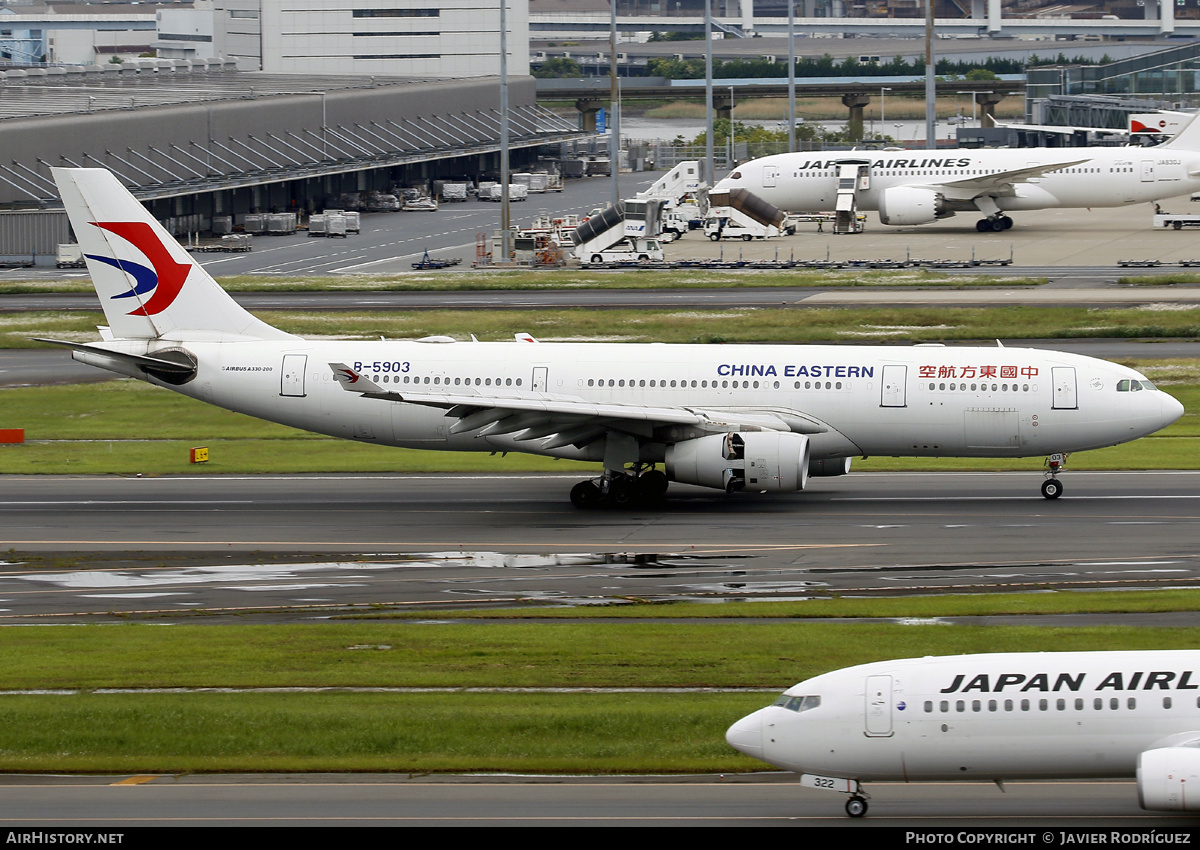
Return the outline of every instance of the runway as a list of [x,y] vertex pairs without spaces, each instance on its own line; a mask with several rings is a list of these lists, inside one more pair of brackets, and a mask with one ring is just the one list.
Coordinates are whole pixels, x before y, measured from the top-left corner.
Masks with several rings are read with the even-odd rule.
[[202,611],[270,622],[311,620],[366,606],[434,609],[545,603],[585,606],[628,599],[722,601],[922,593],[1183,587],[1200,586],[1200,472],[1067,472],[1065,497],[1049,503],[1038,495],[1039,473],[865,473],[811,480],[809,490],[792,495],[758,496],[676,486],[660,509],[580,512],[566,500],[575,476],[389,475],[129,478],[5,477],[0,507],[0,540],[10,553],[0,575],[0,622],[88,622],[137,617],[171,621]]
[[1049,827],[1094,830],[1116,827],[1158,832],[1192,832],[1194,816],[1140,811],[1133,782],[1006,782],[1004,793],[988,783],[872,784],[868,817],[854,821],[843,814],[843,795],[800,788],[791,774],[760,774],[747,776],[646,777],[632,778],[441,777],[397,775],[172,776],[114,777],[0,777],[0,797],[5,803],[5,824],[11,835],[29,827],[59,830],[82,825],[113,830],[152,826],[473,826],[477,827],[582,826],[800,826],[890,828],[903,840],[901,829],[949,827],[970,831],[990,828],[1029,834]]

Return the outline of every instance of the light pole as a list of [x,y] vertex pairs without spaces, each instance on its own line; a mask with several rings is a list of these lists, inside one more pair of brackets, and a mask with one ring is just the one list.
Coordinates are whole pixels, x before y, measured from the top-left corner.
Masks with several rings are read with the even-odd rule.
[[731,171],[734,165],[735,153],[734,118],[734,87],[730,85],[730,100],[729,119],[730,125],[728,166]]

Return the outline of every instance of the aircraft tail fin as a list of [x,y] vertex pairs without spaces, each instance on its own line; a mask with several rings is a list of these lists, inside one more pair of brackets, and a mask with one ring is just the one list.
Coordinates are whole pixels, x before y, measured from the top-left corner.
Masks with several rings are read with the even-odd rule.
[[1163,144],[1156,146],[1160,148],[1174,148],[1193,151],[1200,151],[1200,112],[1196,112],[1187,123],[1182,126],[1178,133]]
[[240,307],[108,170],[101,169],[52,168],[53,175],[114,337],[123,339],[220,340],[287,338],[291,336],[262,322]]

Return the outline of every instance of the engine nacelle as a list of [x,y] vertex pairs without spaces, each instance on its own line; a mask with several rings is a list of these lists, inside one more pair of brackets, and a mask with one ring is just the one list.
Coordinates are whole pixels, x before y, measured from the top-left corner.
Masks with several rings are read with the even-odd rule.
[[721,489],[731,492],[743,489],[773,492],[799,491],[805,487],[810,470],[810,449],[808,436],[787,432],[763,431],[759,432],[734,432],[678,442],[667,447],[665,458],[667,474],[674,481]]
[[812,459],[809,464],[808,475],[812,477],[827,477],[844,475],[850,472],[852,457],[838,457],[823,459]]
[[1200,811],[1200,749],[1187,746],[1171,746],[1147,750],[1139,755],[1137,770],[1137,784],[1139,803],[1142,809],[1160,811]]
[[881,222],[886,225],[917,225],[932,222],[944,214],[944,199],[942,195],[929,189],[902,186],[886,189],[880,195],[878,206],[878,213]]

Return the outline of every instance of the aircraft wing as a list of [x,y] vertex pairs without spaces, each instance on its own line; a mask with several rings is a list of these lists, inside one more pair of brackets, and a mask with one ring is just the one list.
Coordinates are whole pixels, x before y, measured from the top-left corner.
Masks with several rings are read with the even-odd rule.
[[814,434],[829,430],[827,426],[796,411],[769,409],[711,409],[618,403],[599,403],[563,394],[537,392],[481,393],[465,388],[452,392],[397,391],[386,388],[343,363],[329,363],[335,377],[344,390],[364,397],[445,409],[447,417],[456,420],[449,428],[449,434],[473,432],[478,436],[511,435],[518,441],[544,439],[543,450],[573,444],[581,446],[601,437],[610,430],[651,438],[658,427],[687,426],[703,433],[721,433],[731,430],[770,430]]
[[982,195],[1011,195],[1015,184],[1023,183],[1060,169],[1071,167],[1088,162],[1090,157],[1073,161],[1039,164],[936,184],[946,198],[957,200],[969,200]]

